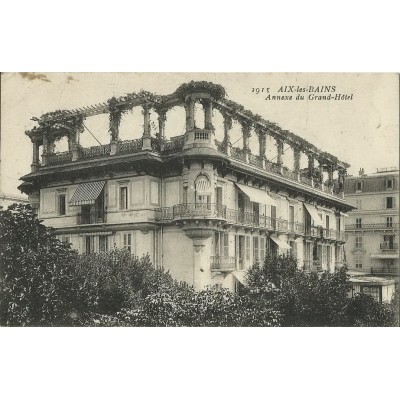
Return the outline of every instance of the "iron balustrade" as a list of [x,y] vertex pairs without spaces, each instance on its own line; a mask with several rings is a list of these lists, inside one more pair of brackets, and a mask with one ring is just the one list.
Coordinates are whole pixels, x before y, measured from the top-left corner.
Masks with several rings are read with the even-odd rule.
[[231,150],[231,157],[238,160],[246,162],[246,158],[245,151],[242,149],[234,147],[232,147]]
[[394,251],[398,250],[398,243],[384,242],[382,243],[380,243],[380,249],[384,251]]
[[180,135],[182,136],[175,137],[170,140],[165,142],[164,145],[164,151],[166,152],[170,152],[180,150],[182,149],[185,142],[185,137],[184,135]]
[[223,256],[211,256],[210,259],[210,267],[211,271],[215,270],[222,271],[232,271],[236,269],[236,265],[235,264],[236,260],[235,257]]
[[226,206],[218,204],[210,203],[188,203],[186,204],[180,204],[173,206],[173,219],[179,219],[202,218],[215,218],[226,219]]
[[117,148],[117,152],[121,154],[128,153],[132,153],[141,151],[143,146],[143,139],[141,138],[139,139],[131,140],[127,140],[119,142],[118,143]]
[[106,212],[104,211],[90,211],[92,212],[81,213],[77,214],[78,219],[78,223],[79,225],[84,224],[92,224],[105,223],[106,221]]
[[52,154],[48,154],[47,157],[47,162],[49,165],[60,164],[72,161],[72,152],[67,151],[65,152]]
[[288,222],[288,231],[291,233],[299,234],[303,234],[304,232],[304,225],[303,223],[295,222]]
[[359,230],[380,229],[396,229],[399,227],[399,223],[389,222],[390,223],[385,222],[387,223],[377,223],[367,224],[361,223],[363,224],[345,224],[346,230]]
[[399,267],[394,265],[391,266],[387,265],[383,265],[385,266],[376,267],[372,267],[371,270],[371,274],[374,275],[383,275],[398,276],[400,272],[400,268]]
[[93,146],[88,148],[81,148],[81,157],[84,158],[94,158],[107,155],[110,155],[111,150],[111,146],[110,144],[106,144],[106,145],[97,146]]
[[263,166],[263,162],[262,159],[258,156],[254,155],[250,153],[249,156],[249,161],[251,165],[254,165],[260,168],[264,167]]

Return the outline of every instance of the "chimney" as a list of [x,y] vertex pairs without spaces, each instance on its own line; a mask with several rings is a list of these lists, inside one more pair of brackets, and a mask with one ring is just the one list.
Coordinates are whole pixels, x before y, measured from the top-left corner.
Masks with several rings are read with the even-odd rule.
[[359,172],[359,176],[360,176],[364,175],[364,168],[360,168]]

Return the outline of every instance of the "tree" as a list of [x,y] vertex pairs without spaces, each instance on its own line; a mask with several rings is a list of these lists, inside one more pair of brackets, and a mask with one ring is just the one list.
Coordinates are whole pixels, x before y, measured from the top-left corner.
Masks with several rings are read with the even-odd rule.
[[77,294],[75,282],[74,268],[77,256],[67,245],[54,238],[53,230],[44,226],[37,218],[29,205],[20,205],[14,204],[6,210],[0,210],[0,258],[1,262],[0,277],[0,324],[10,326],[45,326],[69,324],[69,317],[77,301]]
[[267,306],[279,311],[283,316],[282,325],[287,326],[341,326],[345,320],[346,308],[348,300],[347,293],[349,289],[346,270],[342,269],[334,273],[324,272],[320,274],[313,272],[307,272],[299,270],[295,259],[282,255],[276,255],[268,254],[262,265],[255,264],[247,273],[248,290]]

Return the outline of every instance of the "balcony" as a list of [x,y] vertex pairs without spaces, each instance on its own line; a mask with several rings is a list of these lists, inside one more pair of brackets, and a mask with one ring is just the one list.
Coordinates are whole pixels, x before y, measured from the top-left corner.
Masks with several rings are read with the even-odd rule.
[[221,256],[211,256],[210,259],[210,267],[211,271],[232,271],[236,269],[235,261],[235,257]]
[[96,224],[105,223],[106,221],[106,212],[104,211],[91,211],[93,212],[81,213],[77,214],[77,223],[78,225],[89,224]]
[[185,219],[210,218],[221,219],[226,219],[226,206],[218,204],[204,203],[188,203],[186,204],[180,204],[173,206],[172,211],[172,219],[176,220]]
[[384,242],[382,243],[380,243],[380,250],[385,251],[389,251],[387,252],[394,251],[392,252],[398,251],[398,243]]
[[382,223],[364,224],[365,223],[359,224],[346,224],[346,230],[397,230],[399,227],[399,223],[393,223],[395,222],[390,223],[384,222],[386,223]]
[[371,275],[375,275],[380,276],[378,275],[391,276],[399,276],[400,269],[398,265],[387,265],[383,266],[371,267]]

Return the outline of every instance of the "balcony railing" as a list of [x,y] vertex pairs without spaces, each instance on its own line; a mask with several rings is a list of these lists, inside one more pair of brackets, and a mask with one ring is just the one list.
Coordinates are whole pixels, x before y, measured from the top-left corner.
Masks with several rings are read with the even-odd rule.
[[54,154],[48,154],[47,157],[47,162],[49,165],[60,164],[72,161],[72,153],[67,151],[67,152],[58,153]]
[[106,145],[97,146],[93,146],[88,148],[81,148],[81,154],[82,158],[94,158],[107,155],[110,155],[111,150],[111,146],[110,144],[106,144]]
[[213,271],[232,271],[236,269],[235,260],[236,262],[235,257],[221,256],[211,256],[210,261],[210,269]]
[[180,219],[203,218],[211,218],[226,219],[226,206],[218,204],[206,203],[188,203],[186,204],[180,204],[173,206],[173,219]]
[[295,222],[288,222],[288,231],[291,233],[299,234],[303,234],[304,232],[304,225],[303,223]]
[[258,156],[256,156],[250,153],[249,156],[249,160],[250,164],[257,166],[257,167],[262,168],[263,164],[262,159]]
[[104,211],[91,211],[93,212],[83,213],[79,213],[77,216],[77,222],[79,225],[84,224],[94,224],[105,223],[106,221],[106,212]]
[[392,222],[394,223],[383,223],[363,224],[365,223],[359,224],[345,224],[346,230],[358,230],[387,229],[398,229],[400,223],[396,223]]
[[380,243],[380,249],[383,251],[397,251],[399,247],[398,248],[398,243],[382,242],[384,243]]
[[208,141],[210,138],[210,134],[211,132],[209,130],[197,129],[194,132],[194,139],[195,141],[199,140],[204,141]]
[[372,267],[371,270],[371,274],[374,275],[384,275],[395,276],[399,276],[400,270],[399,266],[393,265],[392,266],[388,266]]
[[141,137],[140,139],[132,140],[127,140],[119,142],[118,145],[117,151],[119,154],[132,153],[136,152],[141,151],[143,146],[143,141]]
[[232,147],[231,150],[231,157],[238,160],[245,162],[246,162],[246,158],[245,151],[242,149],[234,147]]
[[183,148],[185,141],[185,136],[183,135],[179,136],[178,136],[171,138],[171,140],[165,142],[164,145],[164,152],[172,152],[180,150]]

